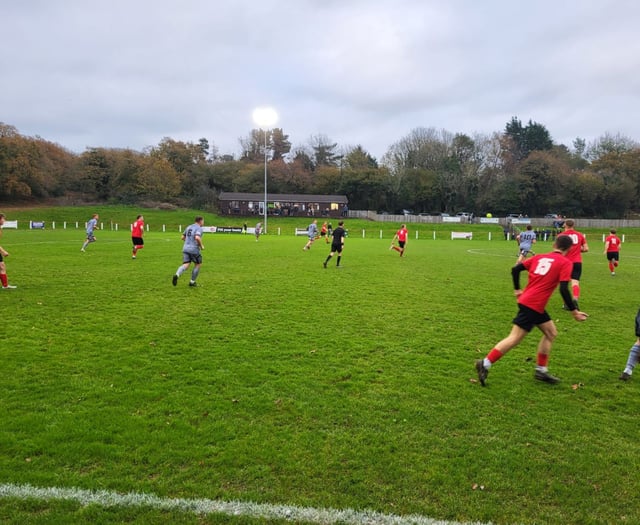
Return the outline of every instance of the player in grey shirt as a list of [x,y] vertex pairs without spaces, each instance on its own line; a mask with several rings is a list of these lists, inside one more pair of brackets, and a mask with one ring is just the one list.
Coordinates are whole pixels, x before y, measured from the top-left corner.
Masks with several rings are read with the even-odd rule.
[[194,223],[186,228],[181,236],[184,242],[182,251],[183,253],[183,261],[172,278],[173,285],[176,286],[179,278],[190,266],[192,262],[194,266],[192,271],[189,286],[197,286],[196,280],[198,276],[202,260],[201,252],[204,248],[202,241],[204,219],[200,216],[197,216]]
[[307,231],[308,241],[303,248],[303,250],[309,250],[312,244],[315,240],[318,235],[317,220],[314,219],[308,226]]
[[532,250],[532,246],[536,241],[537,237],[536,233],[532,231],[532,227],[530,224],[526,226],[526,230],[522,232],[517,235],[517,239],[519,243],[519,253],[517,263],[523,262],[529,254],[535,255]]
[[97,222],[98,224],[99,214],[93,214],[92,218],[86,223],[86,239],[82,245],[81,252],[84,252],[89,243],[92,243],[96,241],[94,234],[94,230],[98,229]]

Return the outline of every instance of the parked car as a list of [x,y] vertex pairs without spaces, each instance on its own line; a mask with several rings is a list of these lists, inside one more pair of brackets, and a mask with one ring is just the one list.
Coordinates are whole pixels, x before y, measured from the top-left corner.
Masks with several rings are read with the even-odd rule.
[[414,214],[413,210],[406,209],[402,209],[401,212],[401,214],[406,216],[408,215],[412,215]]

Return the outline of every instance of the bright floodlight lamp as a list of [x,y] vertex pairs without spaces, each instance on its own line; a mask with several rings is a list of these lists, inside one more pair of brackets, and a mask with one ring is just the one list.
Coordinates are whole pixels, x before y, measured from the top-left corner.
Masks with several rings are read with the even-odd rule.
[[272,128],[276,124],[278,117],[277,113],[273,108],[267,107],[262,107],[254,110],[253,115],[254,123],[260,127],[264,134],[264,201],[263,205],[264,219],[264,225],[263,232],[267,234],[267,208],[268,210],[267,196],[267,130]]

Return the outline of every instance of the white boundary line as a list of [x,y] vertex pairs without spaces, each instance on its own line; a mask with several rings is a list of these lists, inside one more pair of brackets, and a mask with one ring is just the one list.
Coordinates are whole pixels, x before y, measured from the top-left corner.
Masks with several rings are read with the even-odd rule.
[[516,255],[511,256],[503,253],[490,252],[483,249],[468,249],[467,252],[474,255],[481,255],[495,257],[506,258],[510,258],[517,259],[517,249],[516,251]]
[[418,515],[399,516],[379,513],[374,511],[357,511],[350,509],[343,510],[253,503],[248,502],[201,499],[163,498],[151,494],[135,493],[120,494],[115,492],[102,490],[96,491],[74,488],[41,488],[26,484],[0,483],[0,498],[14,498],[22,500],[52,501],[57,500],[72,501],[84,506],[93,504],[105,507],[150,507],[154,509],[173,510],[200,515],[217,514],[232,516],[242,516],[261,519],[278,519],[293,522],[304,522],[325,525],[333,524],[360,525],[491,525],[478,522],[459,522],[436,520]]
[[[513,256],[493,252],[492,253],[484,249],[468,249],[467,252],[474,255],[481,255],[486,256],[517,259],[517,254]],[[597,265],[606,265],[607,261],[604,255],[605,254],[601,254],[597,261],[595,261]],[[634,255],[628,255],[624,254],[624,259],[640,259],[640,256]],[[550,248],[546,251],[551,251],[551,246]],[[547,253],[543,251],[544,252],[536,252],[539,253]]]

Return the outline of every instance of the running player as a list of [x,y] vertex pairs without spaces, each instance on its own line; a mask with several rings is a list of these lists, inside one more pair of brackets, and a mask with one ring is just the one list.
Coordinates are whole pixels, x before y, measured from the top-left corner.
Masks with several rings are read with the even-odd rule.
[[588,252],[589,248],[586,240],[586,236],[580,232],[574,229],[575,223],[574,219],[566,219],[564,226],[564,231],[557,236],[568,236],[572,241],[573,245],[567,254],[567,258],[573,263],[573,267],[571,276],[572,294],[577,309],[578,303],[580,296],[580,281],[582,270],[582,253]]
[[[3,289],[7,290],[17,288],[16,286],[8,284],[8,280],[4,258],[8,257],[10,253],[0,246],[0,281]],[[2,235],[2,227],[5,222],[5,215],[2,213],[0,213],[0,238]]]
[[[518,313],[514,319],[510,334],[494,346],[484,359],[477,360],[475,365],[480,383],[484,386],[491,366],[522,341],[535,325],[543,334],[538,346],[534,379],[549,383],[558,383],[559,379],[549,374],[547,366],[553,342],[557,335],[557,328],[546,310],[546,306],[552,294],[559,285],[561,294],[567,309],[571,311],[575,321],[584,321],[589,315],[578,310],[569,291],[568,283],[571,277],[572,265],[566,256],[572,245],[570,236],[558,236],[550,253],[535,256],[515,265],[511,270],[514,288],[514,294],[518,299]],[[528,271],[528,283],[524,290],[520,290],[520,273],[523,269]]]
[[97,225],[99,216],[96,212],[92,217],[87,223],[86,228],[86,239],[82,245],[81,252],[84,252],[89,243],[92,243],[96,241],[94,234],[94,230],[99,229]]
[[197,216],[194,223],[185,229],[181,239],[184,241],[183,250],[183,264],[177,269],[176,273],[172,278],[172,284],[176,286],[179,278],[189,267],[192,262],[194,264],[189,285],[193,287],[197,286],[196,280],[199,274],[200,268],[202,264],[202,257],[201,252],[204,248],[202,241],[203,229],[204,220],[202,216]]
[[143,215],[138,215],[136,220],[133,224],[132,229],[132,241],[133,247],[132,258],[136,260],[137,251],[144,248],[144,241],[143,237],[144,229],[144,219]]
[[328,230],[327,222],[323,222],[320,232],[320,237],[325,239],[325,243],[328,244],[329,244]]
[[315,240],[318,235],[317,220],[315,219],[308,225],[307,231],[308,241],[303,248],[303,250],[309,250],[311,246]]
[[605,239],[605,246],[604,253],[607,257],[609,269],[612,276],[615,276],[615,270],[619,263],[619,253],[621,245],[621,240],[616,234],[616,229],[611,229],[609,235]]
[[344,245],[344,241],[346,234],[343,226],[345,221],[339,221],[338,226],[332,233],[333,240],[332,241],[330,254],[327,257],[322,266],[326,269],[329,261],[334,255],[336,253],[338,254],[336,262],[336,267],[339,268],[340,266],[341,257]]
[[[403,256],[407,240],[408,235],[408,231],[405,224],[402,224],[400,229],[397,231],[392,240],[390,249],[392,249],[399,252],[401,258]],[[397,238],[398,246],[395,246],[394,242]]]
[[625,368],[619,378],[621,381],[628,381],[631,377],[633,370],[640,360],[640,310],[636,313],[635,324],[635,333],[637,338],[635,343],[632,346],[630,350]]
[[532,229],[531,224],[528,224],[525,231],[519,233],[516,238],[519,244],[519,253],[518,258],[516,264],[521,262],[526,259],[529,254],[534,255],[536,254],[532,251],[532,245],[537,242],[537,237],[536,233]]

